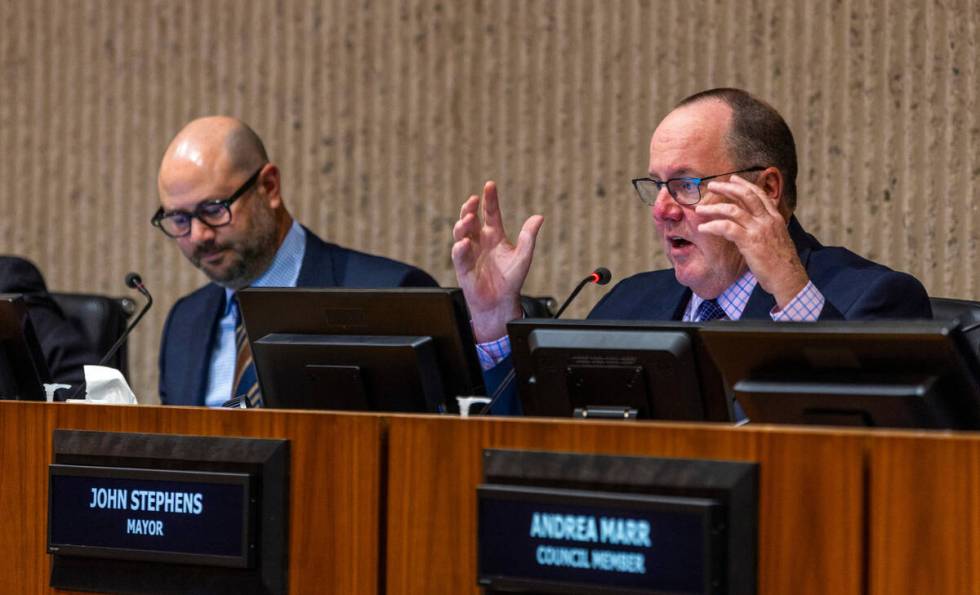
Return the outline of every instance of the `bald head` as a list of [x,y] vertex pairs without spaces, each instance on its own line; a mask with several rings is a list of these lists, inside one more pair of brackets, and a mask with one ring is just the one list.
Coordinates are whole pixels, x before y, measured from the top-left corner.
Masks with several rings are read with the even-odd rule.
[[269,160],[263,142],[252,129],[238,119],[226,116],[210,116],[194,120],[185,126],[173,139],[165,152],[161,165],[159,182],[162,184],[170,181],[172,170],[204,170],[213,175],[232,175],[246,172],[250,173]]
[[[282,201],[278,168],[270,163],[262,141],[254,131],[240,120],[225,116],[211,116],[193,120],[177,134],[166,150],[159,169],[158,184],[162,215],[182,217],[190,223],[189,232],[176,238],[176,243],[188,259],[217,283],[235,289],[247,286],[265,271],[293,222]],[[207,222],[200,214],[202,206],[212,203],[225,204],[227,217],[215,217]]]

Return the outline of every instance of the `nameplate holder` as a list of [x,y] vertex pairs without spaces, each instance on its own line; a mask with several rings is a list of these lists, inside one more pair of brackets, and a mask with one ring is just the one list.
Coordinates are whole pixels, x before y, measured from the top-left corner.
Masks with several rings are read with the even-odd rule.
[[477,489],[478,533],[478,584],[490,593],[520,590],[547,593],[592,593],[719,594],[738,595],[756,592],[757,521],[757,466],[753,463],[524,451],[488,450],[484,452],[484,481]]
[[55,430],[53,437],[54,461],[49,465],[48,552],[52,556],[51,587],[87,591],[149,593],[196,593],[218,588],[225,592],[279,595],[287,593],[289,448],[286,440],[226,437]]

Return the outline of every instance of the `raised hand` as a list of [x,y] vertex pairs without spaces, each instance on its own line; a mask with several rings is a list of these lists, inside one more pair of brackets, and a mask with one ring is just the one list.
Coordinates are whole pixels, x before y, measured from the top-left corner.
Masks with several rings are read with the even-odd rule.
[[459,219],[453,229],[452,258],[458,281],[466,299],[476,340],[482,342],[498,339],[506,334],[506,323],[521,316],[520,293],[531,264],[536,237],[543,222],[542,215],[531,216],[525,222],[518,236],[516,245],[511,243],[506,234],[500,213],[496,187],[494,181],[487,181],[484,187],[482,200],[478,195],[471,195],[462,206]]
[[787,228],[787,220],[778,210],[776,202],[758,186],[734,174],[728,182],[712,181],[708,183],[708,191],[725,198],[726,202],[701,203],[696,206],[696,212],[704,221],[698,225],[698,231],[718,235],[734,243],[764,290],[774,296],[779,308],[783,308],[805,287],[809,280]]

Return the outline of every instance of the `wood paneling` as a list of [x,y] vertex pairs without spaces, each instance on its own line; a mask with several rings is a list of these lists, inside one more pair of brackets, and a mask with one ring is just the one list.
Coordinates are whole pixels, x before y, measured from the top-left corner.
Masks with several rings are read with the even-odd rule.
[[[417,263],[445,284],[455,284],[449,253],[451,226],[463,199],[492,177],[500,184],[504,216],[512,232],[532,212],[546,215],[527,293],[564,296],[574,280],[601,263],[618,278],[666,265],[647,211],[636,199],[628,180],[646,171],[648,139],[657,121],[680,97],[712,86],[741,85],[772,102],[789,120],[800,150],[800,219],[827,244],[839,244],[919,276],[933,294],[980,299],[978,236],[980,232],[980,1],[844,0],[838,2],[706,0],[390,0],[212,0],[0,0],[0,210],[0,251],[23,254],[39,262],[53,289],[125,294],[122,279],[128,270],[140,271],[159,303],[131,339],[131,367],[138,396],[155,401],[159,334],[167,311],[176,299],[205,281],[148,222],[156,206],[155,176],[162,152],[173,134],[192,117],[218,112],[241,116],[256,127],[282,170],[285,202],[304,224],[331,241]],[[585,292],[568,314],[583,316],[602,294]]]
[[980,434],[857,431],[648,423],[625,424],[533,419],[466,419],[430,416],[395,416],[276,411],[241,411],[148,407],[139,408],[0,402],[0,593],[46,593],[50,564],[45,550],[47,466],[51,459],[51,433],[55,428],[285,438],[291,442],[290,593],[376,593],[381,585],[389,594],[476,593],[475,488],[481,477],[481,455],[483,448],[522,448],[560,451],[750,461],[760,463],[759,594],[980,594]]
[[870,552],[870,594],[877,595],[928,593],[932,595],[957,595],[980,594],[980,435],[946,435],[925,433],[917,436],[901,435],[876,435],[871,439],[870,467],[872,471],[869,494],[871,529]]
[[481,478],[481,453],[484,448],[522,448],[672,457],[696,457],[760,462],[759,594],[858,594],[863,592],[864,508],[864,437],[858,433],[649,424],[579,423],[568,421],[464,419],[396,417],[390,420],[387,553],[387,592],[391,595],[423,593],[476,593],[476,510],[475,489]]
[[257,410],[246,411],[151,407],[97,406],[0,402],[0,592],[34,594],[47,592],[50,563],[46,552],[47,466],[51,461],[51,435],[55,428],[273,438],[290,439],[291,475],[289,574],[290,593],[346,593],[369,594],[378,592],[379,504],[381,493],[381,418],[375,416]]

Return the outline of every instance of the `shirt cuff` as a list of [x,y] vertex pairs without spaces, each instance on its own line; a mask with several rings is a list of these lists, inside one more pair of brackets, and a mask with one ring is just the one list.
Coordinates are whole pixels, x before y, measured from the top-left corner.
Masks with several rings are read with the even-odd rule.
[[476,344],[476,348],[481,367],[485,371],[495,367],[511,353],[511,348],[509,336],[505,335],[499,339],[483,343]]
[[781,310],[776,306],[769,312],[773,321],[809,322],[817,321],[825,304],[825,298],[811,281],[789,302],[786,307]]

